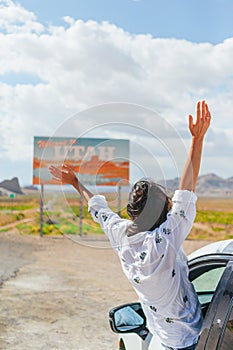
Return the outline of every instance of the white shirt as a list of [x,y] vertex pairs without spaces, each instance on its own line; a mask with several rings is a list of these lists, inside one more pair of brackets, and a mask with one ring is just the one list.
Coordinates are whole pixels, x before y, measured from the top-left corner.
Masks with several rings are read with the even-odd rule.
[[190,231],[196,214],[196,202],[197,198],[194,192],[177,190],[172,200],[173,203],[171,211],[167,214],[167,220],[158,228],[152,231],[141,232],[128,237],[126,233],[130,220],[122,219],[108,207],[105,197],[101,195],[93,196],[89,201],[88,205],[94,221],[98,222],[108,237],[112,246],[117,252],[119,256],[123,270],[138,295],[147,318],[147,324],[152,334],[157,334],[165,345],[176,348],[181,348],[190,346],[198,341],[202,323],[201,308],[194,288],[188,277],[187,259],[182,248],[182,244]]

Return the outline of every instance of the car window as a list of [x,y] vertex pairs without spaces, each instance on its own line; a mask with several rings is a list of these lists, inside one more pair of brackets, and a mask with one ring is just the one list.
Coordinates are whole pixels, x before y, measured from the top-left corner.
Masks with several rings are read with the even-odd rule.
[[202,305],[210,302],[212,298],[217,286],[220,279],[224,271],[225,267],[216,267],[216,268],[208,270],[196,278],[192,281],[195,289],[198,295],[199,300]]
[[225,350],[233,349],[233,308],[231,305],[231,310],[229,318],[227,320],[226,326],[222,340],[222,341],[218,348],[216,349]]

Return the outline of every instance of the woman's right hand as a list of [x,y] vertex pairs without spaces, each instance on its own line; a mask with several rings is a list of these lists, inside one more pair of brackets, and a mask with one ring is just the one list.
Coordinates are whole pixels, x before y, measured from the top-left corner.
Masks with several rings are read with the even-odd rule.
[[69,165],[65,164],[63,164],[61,169],[52,165],[49,168],[50,172],[53,176],[53,180],[54,180],[63,185],[66,184],[74,185],[75,182],[77,178],[73,170]]

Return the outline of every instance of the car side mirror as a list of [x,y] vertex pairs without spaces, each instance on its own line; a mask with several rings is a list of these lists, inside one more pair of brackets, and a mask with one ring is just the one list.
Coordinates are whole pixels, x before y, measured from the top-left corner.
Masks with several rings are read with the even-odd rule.
[[114,308],[109,311],[109,320],[111,328],[115,333],[135,333],[139,335],[144,341],[147,336],[149,332],[146,326],[146,318],[141,306],[140,302],[135,303],[125,304]]

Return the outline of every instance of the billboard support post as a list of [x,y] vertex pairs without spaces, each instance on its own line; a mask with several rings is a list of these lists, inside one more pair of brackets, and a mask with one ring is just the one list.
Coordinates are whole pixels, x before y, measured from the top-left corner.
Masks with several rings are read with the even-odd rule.
[[118,188],[118,215],[121,216],[121,186],[119,183]]
[[79,234],[81,238],[82,236],[82,227],[83,211],[83,200],[81,195],[80,197],[80,209],[79,213],[80,211],[79,218],[79,229],[80,227]]
[[40,201],[40,237],[43,237],[43,220],[44,204],[44,186],[45,185],[41,184],[41,188]]

